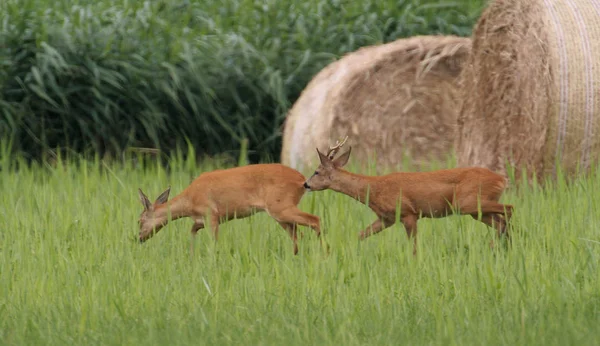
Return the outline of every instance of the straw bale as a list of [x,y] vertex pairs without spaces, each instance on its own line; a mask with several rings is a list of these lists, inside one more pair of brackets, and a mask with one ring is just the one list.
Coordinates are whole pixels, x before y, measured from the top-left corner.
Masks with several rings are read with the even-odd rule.
[[365,47],[346,55],[328,66],[313,78],[289,112],[284,126],[281,159],[282,163],[300,170],[311,170],[318,161],[315,148],[325,151],[340,137],[349,136],[346,146],[353,145],[352,161],[357,164],[376,163],[379,169],[401,167],[403,157],[409,157],[414,164],[425,163],[432,159],[447,159],[453,148],[457,114],[460,105],[458,97],[458,77],[470,51],[470,38],[450,36],[416,36],[381,45]]
[[508,176],[509,167],[515,167],[515,176],[541,179],[554,176],[559,166],[568,175],[587,169],[597,160],[600,149],[600,96],[598,92],[600,85],[600,0],[496,0],[490,2],[474,29],[472,54],[463,71],[460,82],[463,87],[462,103],[457,122],[457,155],[460,166],[483,166]]

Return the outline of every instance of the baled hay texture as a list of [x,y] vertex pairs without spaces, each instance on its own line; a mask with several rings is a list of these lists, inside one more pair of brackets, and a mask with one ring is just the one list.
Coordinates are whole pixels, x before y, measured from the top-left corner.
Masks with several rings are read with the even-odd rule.
[[425,163],[432,159],[446,160],[453,149],[456,119],[459,105],[457,85],[459,75],[470,51],[471,39],[451,36],[418,36],[381,45],[365,47],[347,55],[326,67],[312,80],[289,112],[284,128],[281,158],[282,163],[300,170],[311,170],[319,162],[315,147],[324,152],[341,137],[349,136],[345,147],[352,146],[352,162],[360,164],[376,163],[379,169],[387,167],[400,167],[404,155],[408,155],[414,164]]
[[507,175],[506,161],[514,165],[517,178],[521,177],[525,168],[528,179],[556,173],[558,163],[569,176],[579,168],[588,168],[597,158],[600,147],[600,93],[600,0],[495,0],[484,11],[473,33],[473,45],[472,54],[461,78],[463,104],[458,118],[457,153],[460,166],[483,166]]

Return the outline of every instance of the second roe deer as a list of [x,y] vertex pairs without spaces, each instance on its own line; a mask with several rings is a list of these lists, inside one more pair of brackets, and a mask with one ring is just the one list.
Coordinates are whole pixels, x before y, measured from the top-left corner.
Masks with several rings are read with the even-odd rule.
[[364,204],[368,202],[368,206],[377,214],[378,219],[358,235],[361,240],[396,223],[397,204],[400,202],[400,220],[406,230],[408,237],[413,239],[413,254],[416,255],[417,239],[417,220],[422,217],[436,218],[447,217],[454,209],[458,214],[469,215],[476,219],[480,210],[482,217],[480,221],[496,229],[498,236],[504,235],[508,236],[507,228],[514,206],[498,202],[506,186],[506,181],[504,177],[485,168],[476,167],[447,169],[427,172],[398,172],[380,176],[369,176],[352,173],[343,169],[349,159],[351,148],[334,160],[336,154],[346,141],[347,136],[340,144],[339,140],[324,156],[317,148],[320,164],[311,177],[306,180],[304,187],[308,190],[316,191],[328,189],[345,194]]
[[139,188],[139,197],[144,209],[139,218],[139,241],[145,242],[166,225],[169,221],[189,216],[194,222],[191,231],[193,236],[209,222],[215,239],[218,239],[219,224],[235,218],[244,218],[261,211],[265,211],[279,223],[289,234],[293,241],[294,255],[298,253],[296,226],[302,225],[311,227],[320,239],[320,217],[301,211],[297,206],[305,192],[303,185],[305,177],[295,169],[279,164],[254,164],[246,166],[212,171],[201,174],[182,192],[169,201],[170,187],[159,196],[153,204]]

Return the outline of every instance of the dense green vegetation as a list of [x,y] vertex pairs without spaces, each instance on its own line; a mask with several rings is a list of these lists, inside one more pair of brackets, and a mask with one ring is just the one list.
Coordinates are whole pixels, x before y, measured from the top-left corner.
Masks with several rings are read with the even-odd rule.
[[214,169],[216,162],[173,159],[170,174],[161,166],[128,159],[124,164],[71,160],[53,166],[22,166],[17,174],[6,154],[0,164],[0,345],[185,345],[530,345],[596,345],[600,335],[600,244],[598,216],[600,212],[600,176],[579,179],[569,186],[561,178],[544,190],[536,186],[510,190],[502,200],[515,205],[512,249],[500,246],[491,251],[488,245],[495,232],[466,216],[419,221],[419,256],[412,258],[412,245],[399,225],[359,243],[356,233],[374,220],[374,214],[354,200],[333,192],[316,192],[305,195],[300,208],[321,216],[325,239],[332,250],[327,256],[312,231],[305,229],[298,256],[293,256],[291,241],[285,232],[265,214],[223,224],[216,245],[209,232],[201,231],[195,242],[195,253],[189,253],[191,220],[176,220],[143,246],[135,241],[138,214],[142,209],[135,190],[141,186],[153,199],[170,184],[178,194],[199,172]]
[[129,147],[153,147],[169,151],[182,144],[187,148],[186,137],[200,154],[230,153],[237,157],[242,140],[248,139],[251,161],[279,159],[281,127],[286,113],[310,79],[323,67],[341,55],[363,46],[420,34],[442,34],[469,35],[485,1],[415,0],[264,0],[260,2],[245,0],[201,1],[194,0],[140,1],[116,0],[95,1],[83,0],[3,0],[0,8],[0,138],[12,138],[14,150],[32,157],[38,157],[58,148],[79,152],[118,153]]

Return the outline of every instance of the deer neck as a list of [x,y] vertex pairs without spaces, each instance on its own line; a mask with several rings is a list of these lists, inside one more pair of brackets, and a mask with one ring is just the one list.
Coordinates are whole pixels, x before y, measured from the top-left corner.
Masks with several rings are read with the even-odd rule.
[[180,195],[163,204],[156,205],[154,211],[154,219],[156,224],[166,225],[169,221],[173,221],[178,219],[184,217],[190,216],[190,210],[188,200]]
[[329,188],[330,189],[344,194],[355,199],[361,203],[366,204],[367,196],[370,195],[369,200],[372,201],[373,193],[370,189],[374,182],[374,177],[352,173],[344,170],[339,169],[338,173]]

